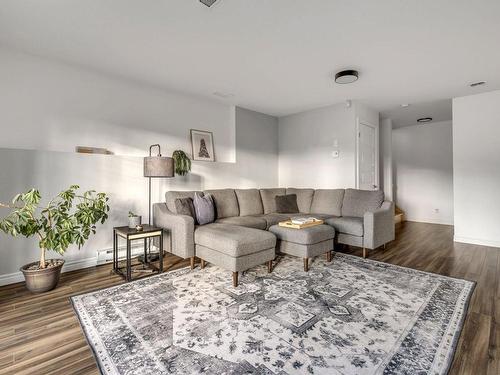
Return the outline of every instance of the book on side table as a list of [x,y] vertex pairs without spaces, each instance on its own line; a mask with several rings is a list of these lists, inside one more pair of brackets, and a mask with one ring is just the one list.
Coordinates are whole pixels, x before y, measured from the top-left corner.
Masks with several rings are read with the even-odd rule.
[[324,224],[323,220],[318,219],[310,217],[293,217],[289,220],[285,221],[279,223],[279,226],[289,228],[297,229],[301,229],[318,225],[320,225]]

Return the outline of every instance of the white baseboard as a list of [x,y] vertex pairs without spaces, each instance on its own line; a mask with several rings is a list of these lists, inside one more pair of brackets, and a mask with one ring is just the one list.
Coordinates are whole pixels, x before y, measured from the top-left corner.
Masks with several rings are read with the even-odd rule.
[[[93,257],[89,258],[71,261],[65,262],[62,271],[63,273],[66,272],[96,266],[97,264],[97,257]],[[25,281],[22,272],[18,271],[18,272],[2,275],[0,275],[0,286],[5,285],[16,283]]]
[[[110,263],[111,261],[102,262],[98,263],[99,252],[98,250],[96,257],[89,258],[65,262],[64,267],[63,265],[62,273],[96,266],[100,264]],[[16,283],[24,281],[24,277],[21,271],[8,274],[0,275],[0,286]],[[136,245],[132,247],[132,251],[135,252],[140,249],[142,253],[143,246]],[[121,245],[118,249],[122,257],[125,251],[126,247]],[[112,251],[112,248],[100,250],[102,252]],[[152,246],[153,250],[157,247]]]
[[496,247],[500,248],[500,241],[491,240],[474,238],[459,236],[454,236],[454,240],[455,242],[472,244],[485,246],[492,247]]
[[405,214],[406,221],[418,222],[425,223],[437,224],[446,225],[452,225],[454,224],[452,219],[429,218],[415,217],[409,217]]

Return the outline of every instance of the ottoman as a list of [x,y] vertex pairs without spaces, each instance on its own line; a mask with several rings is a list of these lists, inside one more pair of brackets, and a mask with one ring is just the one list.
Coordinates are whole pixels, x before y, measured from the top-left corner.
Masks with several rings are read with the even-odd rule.
[[234,288],[238,286],[238,272],[246,270],[253,267],[264,263],[268,263],[268,272],[272,272],[272,261],[275,257],[276,238],[273,234],[263,230],[256,229],[227,224],[214,223],[201,226],[196,229],[194,234],[195,250],[196,256],[201,259],[201,268],[204,268],[206,260],[207,261],[232,272]]
[[309,269],[308,259],[326,253],[327,261],[331,261],[334,245],[335,229],[328,225],[321,225],[300,229],[281,227],[277,225],[269,227],[269,231],[273,233],[278,238],[277,250],[282,253],[304,258],[304,270],[306,273]]

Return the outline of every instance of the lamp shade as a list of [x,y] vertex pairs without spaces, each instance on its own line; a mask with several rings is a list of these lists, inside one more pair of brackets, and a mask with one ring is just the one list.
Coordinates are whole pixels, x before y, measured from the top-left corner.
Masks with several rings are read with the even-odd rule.
[[171,157],[153,156],[144,157],[144,177],[161,177],[165,178],[170,177],[174,177],[174,161]]

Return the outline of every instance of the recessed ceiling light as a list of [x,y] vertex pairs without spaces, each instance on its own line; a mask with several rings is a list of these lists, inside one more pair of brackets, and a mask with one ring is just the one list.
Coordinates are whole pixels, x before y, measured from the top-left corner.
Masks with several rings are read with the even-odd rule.
[[403,108],[406,108],[410,106],[410,104],[401,104],[402,109]]
[[432,121],[434,119],[431,117],[425,117],[417,119],[417,122],[420,123],[427,123]]
[[470,87],[474,87],[479,86],[486,84],[486,82],[484,81],[479,81],[477,82],[472,83],[471,82]]
[[355,70],[345,70],[339,72],[335,74],[335,82],[339,84],[347,84],[352,83],[358,80],[359,73]]
[[219,96],[218,97],[226,99],[229,98],[234,97],[234,94],[230,93],[225,93],[217,91],[213,92],[214,97],[215,96]]

